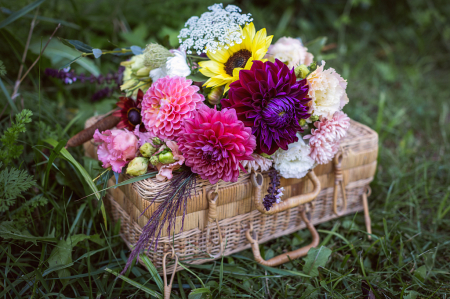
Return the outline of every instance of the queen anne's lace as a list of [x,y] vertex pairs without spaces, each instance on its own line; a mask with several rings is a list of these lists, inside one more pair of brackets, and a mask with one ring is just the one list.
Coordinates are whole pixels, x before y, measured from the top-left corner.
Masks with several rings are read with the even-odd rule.
[[187,54],[192,54],[192,49],[197,51],[197,55],[210,51],[213,53],[220,49],[242,43],[243,36],[241,30],[240,25],[244,25],[252,21],[251,14],[241,14],[241,9],[234,5],[228,5],[225,9],[221,3],[207,7],[210,12],[203,13],[200,18],[196,16],[190,18],[185,24],[185,28],[182,29],[178,37],[182,48],[186,50]]

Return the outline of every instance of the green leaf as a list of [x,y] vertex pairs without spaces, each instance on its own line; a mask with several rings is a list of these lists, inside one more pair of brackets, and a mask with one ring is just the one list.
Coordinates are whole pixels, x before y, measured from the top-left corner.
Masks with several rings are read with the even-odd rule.
[[14,112],[15,113],[19,113],[19,112],[16,106],[12,100],[7,90],[6,89],[5,85],[4,85],[2,80],[0,77],[0,87],[2,90],[5,96],[8,101],[8,102],[11,107],[11,108]]
[[26,230],[22,230],[17,227],[15,222],[11,221],[4,221],[0,223],[0,237],[5,239],[9,239],[20,240],[26,242],[33,242],[36,246],[38,241],[41,242],[57,242],[53,234],[45,237],[36,237],[32,235]]
[[65,64],[59,67],[58,70],[61,70],[68,67],[73,63],[82,58],[84,57],[81,56],[79,56],[71,60]]
[[141,261],[143,261],[147,269],[150,273],[152,276],[161,292],[164,292],[164,286],[163,281],[160,276],[156,268],[146,254],[141,254],[140,257]]
[[105,239],[100,238],[99,234],[95,234],[90,236],[89,240],[101,246],[104,246],[105,244]]
[[[100,193],[99,193],[97,188],[95,184],[90,176],[84,167],[76,161],[70,153],[64,148],[62,148],[60,152],[61,156],[68,161],[77,169],[87,185],[88,185],[93,192],[93,196],[94,194],[100,202],[101,200]],[[105,227],[107,230],[107,221],[106,212],[103,204],[101,201],[101,209],[104,220]],[[49,138],[42,141],[46,142],[55,147],[58,145],[58,142],[53,139]]]
[[53,163],[59,154],[60,151],[64,146],[67,142],[67,140],[63,140],[65,139],[61,140],[60,140],[56,147],[52,150],[51,154],[48,160],[48,163],[46,169],[44,180],[44,190],[47,190],[50,171]]
[[319,37],[305,44],[307,45],[304,45],[308,48],[308,52],[312,53],[316,58],[319,54],[320,54],[321,50],[325,44],[327,40],[327,37],[322,37]]
[[204,295],[209,294],[210,294],[210,289],[205,287],[206,288],[198,288],[194,290],[189,293],[188,298],[191,299],[200,299],[204,297]]
[[8,25],[26,14],[32,10],[36,8],[46,0],[38,0],[28,5],[16,12],[12,14],[7,18],[1,22],[0,23],[0,28],[2,28]]
[[427,275],[427,267],[424,265],[422,265],[422,266],[415,270],[414,275],[417,278],[422,282],[424,282],[426,279]]
[[[64,268],[57,270],[58,277],[62,278],[65,277],[70,276],[70,271],[65,267],[72,263],[72,252],[74,247],[80,242],[86,239],[88,239],[91,237],[84,234],[80,234],[76,235],[70,236],[65,240],[60,240],[52,251],[50,256],[48,260],[49,268],[62,267]],[[68,282],[68,280],[64,278],[63,282],[64,284]]]
[[[66,47],[63,43],[57,40],[52,39],[43,54],[45,56],[50,59],[53,65],[66,65],[68,64],[67,60],[71,61],[77,58],[74,62],[85,69],[90,73],[96,76],[100,75],[100,72],[96,64],[90,59],[86,57],[79,58],[80,54],[76,49]],[[37,42],[30,45],[30,49],[33,53],[40,54],[40,42]]]
[[[22,16],[30,19],[34,19],[36,16],[36,20],[40,20],[41,21],[54,23],[56,24],[61,23],[61,25],[75,29],[79,30],[81,28],[79,25],[60,19],[56,19],[48,17],[41,16],[37,16],[30,14],[26,14]],[[0,9],[3,13],[8,14],[13,14],[17,12],[12,11],[9,9],[2,7]]]
[[306,262],[303,268],[303,272],[311,276],[311,277],[315,277],[319,275],[318,267],[324,267],[330,256],[332,252],[332,250],[326,247],[322,246],[319,248],[311,248],[308,252],[307,256],[302,259]]
[[163,298],[162,294],[159,293],[148,288],[143,285],[140,284],[135,281],[128,278],[108,268],[105,269],[105,270],[110,273],[114,275],[128,283],[140,290],[141,290],[150,295],[161,299]]
[[192,75],[192,74],[186,77],[186,78],[191,80],[195,82],[204,82],[208,80],[209,78],[203,75],[203,74],[199,72],[197,73]]
[[92,53],[94,48],[80,41],[76,40],[69,40],[61,38],[58,38],[63,44],[67,46],[77,50],[82,53]]

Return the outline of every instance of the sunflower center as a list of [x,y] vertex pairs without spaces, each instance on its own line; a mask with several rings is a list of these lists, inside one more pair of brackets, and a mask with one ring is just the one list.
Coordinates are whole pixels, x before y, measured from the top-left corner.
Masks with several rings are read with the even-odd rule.
[[228,75],[233,76],[233,72],[234,68],[243,68],[252,54],[249,50],[244,49],[238,51],[231,56],[227,61],[224,66],[225,71]]
[[128,122],[132,125],[135,126],[141,123],[141,117],[140,110],[137,108],[133,107],[129,109],[127,113]]

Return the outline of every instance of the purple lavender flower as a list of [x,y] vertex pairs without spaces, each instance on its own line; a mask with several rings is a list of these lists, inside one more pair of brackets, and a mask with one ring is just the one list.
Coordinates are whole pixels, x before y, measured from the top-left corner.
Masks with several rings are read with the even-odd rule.
[[272,207],[274,203],[279,203],[283,194],[284,188],[278,188],[280,185],[280,178],[277,171],[275,169],[271,169],[268,173],[270,178],[270,182],[268,190],[267,189],[268,194],[264,197],[263,202],[263,204],[266,210],[269,211],[271,207]]
[[[167,232],[169,236],[171,232],[175,227],[176,218],[177,212],[183,209],[183,216],[180,230],[183,230],[184,217],[186,213],[187,205],[188,200],[195,191],[197,176],[188,167],[182,172],[173,178],[167,186],[154,197],[151,203],[147,208],[148,209],[161,194],[166,191],[166,187],[169,190],[168,194],[163,202],[161,202],[144,227],[138,241],[135,245],[129,256],[126,265],[120,274],[124,274],[133,261],[147,246],[149,250],[153,247],[156,250],[158,242],[162,232],[163,227],[167,224]],[[141,213],[141,217],[144,214],[145,210]]]
[[239,119],[247,126],[252,127],[252,134],[256,136],[258,145],[257,149],[258,153],[272,154],[279,148],[288,150],[288,144],[298,141],[297,132],[303,131],[299,124],[300,119],[306,119],[310,116],[307,104],[311,99],[307,97],[309,87],[306,79],[297,82],[294,69],[290,69],[282,62],[276,59],[275,63],[269,62],[254,61],[250,70],[242,70],[238,73],[240,79],[230,84],[229,99],[222,99],[221,103],[224,108],[235,108]]
[[93,84],[95,83],[99,85],[115,83],[119,87],[122,82],[123,74],[125,68],[121,65],[116,73],[109,73],[105,76],[102,75],[96,76],[93,75],[87,76],[83,73],[76,75],[74,70],[72,70],[68,67],[61,70],[59,70],[48,68],[45,71],[45,75],[48,76],[60,79],[66,84],[71,84],[77,80],[83,83],[87,81]]

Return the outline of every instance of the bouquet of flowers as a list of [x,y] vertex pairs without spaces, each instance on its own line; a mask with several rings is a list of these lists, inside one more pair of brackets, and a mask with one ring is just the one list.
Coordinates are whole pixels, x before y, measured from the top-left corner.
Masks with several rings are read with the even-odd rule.
[[[96,130],[93,136],[98,145],[98,157],[104,168],[111,168],[113,172],[137,176],[152,172],[159,181],[172,180],[172,189],[189,194],[176,197],[186,200],[191,191],[183,187],[186,181],[178,178],[200,178],[215,184],[219,181],[236,182],[241,172],[269,171],[272,183],[263,202],[268,211],[280,199],[284,191],[279,187],[279,176],[286,178],[301,178],[317,165],[328,163],[338,151],[341,138],[345,136],[351,121],[341,109],[349,102],[346,92],[347,82],[332,68],[325,68],[325,61],[315,62],[313,56],[298,38],[282,37],[274,44],[264,28],[257,31],[250,14],[242,14],[238,6],[215,4],[199,17],[195,16],[188,20],[178,36],[180,44],[179,49],[168,49],[158,44],[149,44],[143,49],[135,46],[128,48],[109,51],[94,49],[89,50],[96,58],[103,54],[135,54],[131,58],[122,62],[120,90],[126,94],[117,101],[117,108],[112,114],[119,120],[115,129]],[[154,222],[160,220],[157,214],[147,228],[152,231],[141,238],[143,247],[158,234]],[[177,204],[172,207],[167,204],[161,208],[167,210],[179,208],[184,205]],[[77,47],[72,40],[67,42],[73,46]]]

